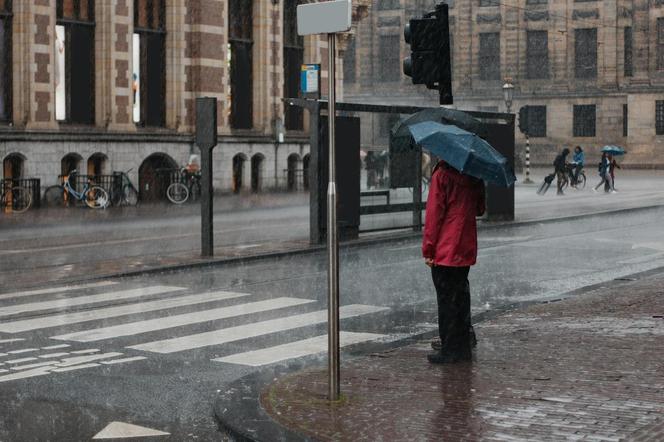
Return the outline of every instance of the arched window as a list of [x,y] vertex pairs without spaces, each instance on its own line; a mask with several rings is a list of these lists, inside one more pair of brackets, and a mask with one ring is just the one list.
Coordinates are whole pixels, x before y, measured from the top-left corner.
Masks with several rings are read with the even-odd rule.
[[6,156],[3,161],[3,178],[7,180],[12,179],[14,180],[22,178],[24,175],[24,169],[25,157],[22,155],[17,153],[13,153]]
[[255,154],[251,159],[251,190],[254,192],[258,192],[262,189],[263,181],[263,174],[264,158],[262,154]]
[[[284,45],[283,49],[284,87],[284,97],[288,98],[299,97],[301,67],[304,59],[304,42],[303,37],[298,35],[297,30],[297,5],[302,2],[299,0],[284,0],[283,21]],[[292,106],[285,104],[285,126],[287,130],[303,130],[303,109],[298,106]]]
[[300,158],[298,154],[291,154],[287,159],[287,188],[290,192],[298,189],[300,180],[299,178],[301,171],[299,168]]
[[97,177],[104,174],[108,174],[107,168],[107,164],[108,158],[105,154],[101,153],[95,153],[89,157],[87,165],[87,175]]
[[12,117],[12,8],[12,4],[11,0],[0,0],[0,95],[0,121],[11,121]]
[[232,189],[234,193],[238,193],[242,190],[244,182],[245,170],[247,157],[243,154],[238,154],[233,157],[232,164]]
[[69,175],[72,171],[77,170],[81,175],[81,172],[79,168],[81,160],[83,159],[80,154],[74,153],[69,153],[62,158],[61,163],[61,175],[64,176]]
[[252,104],[253,98],[253,71],[252,67],[253,59],[253,13],[252,0],[229,0],[229,66],[231,86],[230,107],[231,111],[230,118],[230,124],[232,128],[243,129],[249,129],[253,127],[253,120],[252,116],[253,108]]
[[81,124],[94,124],[95,110],[94,76],[95,72],[95,35],[94,0],[57,0],[57,18],[55,48],[56,57],[55,70],[56,94],[56,120]]
[[132,42],[133,71],[132,76],[133,106],[133,121],[140,125],[158,127],[165,127],[165,100],[166,88],[165,73],[166,69],[165,52],[166,21],[165,16],[165,0],[134,0],[134,32]]

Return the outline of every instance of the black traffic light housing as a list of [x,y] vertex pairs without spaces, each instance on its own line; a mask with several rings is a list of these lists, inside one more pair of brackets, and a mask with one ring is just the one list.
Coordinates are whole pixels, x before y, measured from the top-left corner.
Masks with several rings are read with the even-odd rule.
[[412,78],[413,84],[424,84],[430,89],[438,89],[440,94],[440,104],[453,104],[453,99],[451,81],[451,75],[448,4],[442,3],[437,5],[435,11],[429,13],[421,18],[411,19],[404,29],[405,42],[411,46],[411,55],[403,61],[403,68],[404,74]]
[[518,125],[520,132],[528,136],[529,123],[528,119],[529,115],[529,106],[525,105],[527,106],[522,106],[519,110]]

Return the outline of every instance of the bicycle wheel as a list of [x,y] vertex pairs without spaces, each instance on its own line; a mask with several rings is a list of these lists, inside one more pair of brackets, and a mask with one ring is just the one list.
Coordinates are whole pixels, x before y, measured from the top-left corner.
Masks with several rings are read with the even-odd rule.
[[189,195],[189,191],[185,185],[181,183],[172,183],[167,189],[167,197],[172,203],[177,204],[181,204],[187,201]]
[[135,206],[138,204],[138,192],[131,186],[125,186],[123,190],[123,201],[126,205]]
[[4,199],[5,203],[8,204],[11,202],[12,207],[12,211],[16,213],[22,213],[26,211],[31,207],[32,201],[32,196],[29,190],[23,187],[17,187],[10,188],[6,193]]
[[582,172],[581,172],[578,177],[577,184],[577,189],[581,190],[585,188],[586,184],[586,177],[584,173]]
[[85,195],[85,202],[87,206],[93,209],[102,209],[107,207],[110,203],[110,199],[108,193],[102,188],[98,186],[91,186],[87,191]]
[[63,187],[59,185],[55,185],[47,188],[44,193],[43,200],[43,204],[47,207],[65,207],[65,201],[64,197],[65,191]]

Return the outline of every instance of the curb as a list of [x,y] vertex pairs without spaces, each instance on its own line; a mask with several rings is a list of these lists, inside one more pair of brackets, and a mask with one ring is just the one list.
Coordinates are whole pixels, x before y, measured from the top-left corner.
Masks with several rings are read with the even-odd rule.
[[[271,442],[271,441],[310,442],[315,440],[288,429],[273,420],[264,410],[260,402],[260,398],[266,387],[280,377],[301,371],[303,367],[297,363],[287,367],[281,366],[260,370],[239,379],[229,384],[224,391],[220,391],[213,405],[213,413],[219,425],[220,430],[234,441]],[[664,272],[664,266],[636,273],[617,279],[583,287],[546,299],[501,305],[473,316],[473,324],[481,323],[512,311],[519,310],[531,305],[554,303],[578,296],[598,289],[612,282],[624,284]],[[412,335],[405,338],[387,343],[377,344],[359,354],[349,353],[351,357],[360,357],[412,344],[418,341],[431,339],[437,335],[437,331],[433,330]]]

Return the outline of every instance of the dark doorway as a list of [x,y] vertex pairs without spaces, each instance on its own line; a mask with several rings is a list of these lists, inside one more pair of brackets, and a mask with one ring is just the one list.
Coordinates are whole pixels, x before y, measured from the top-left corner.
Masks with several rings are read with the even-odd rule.
[[247,158],[242,154],[238,154],[233,157],[232,164],[232,189],[234,193],[238,193],[242,190],[244,179],[244,170]]
[[292,191],[298,190],[299,179],[298,174],[301,170],[298,170],[300,159],[299,155],[295,154],[291,154],[287,160],[287,190]]
[[255,154],[251,159],[251,190],[254,192],[258,192],[262,189],[263,183],[263,171],[264,157],[260,154]]
[[166,191],[170,183],[171,172],[177,169],[177,164],[169,155],[159,153],[151,155],[145,159],[139,168],[139,197],[142,202],[154,202],[166,200]]

